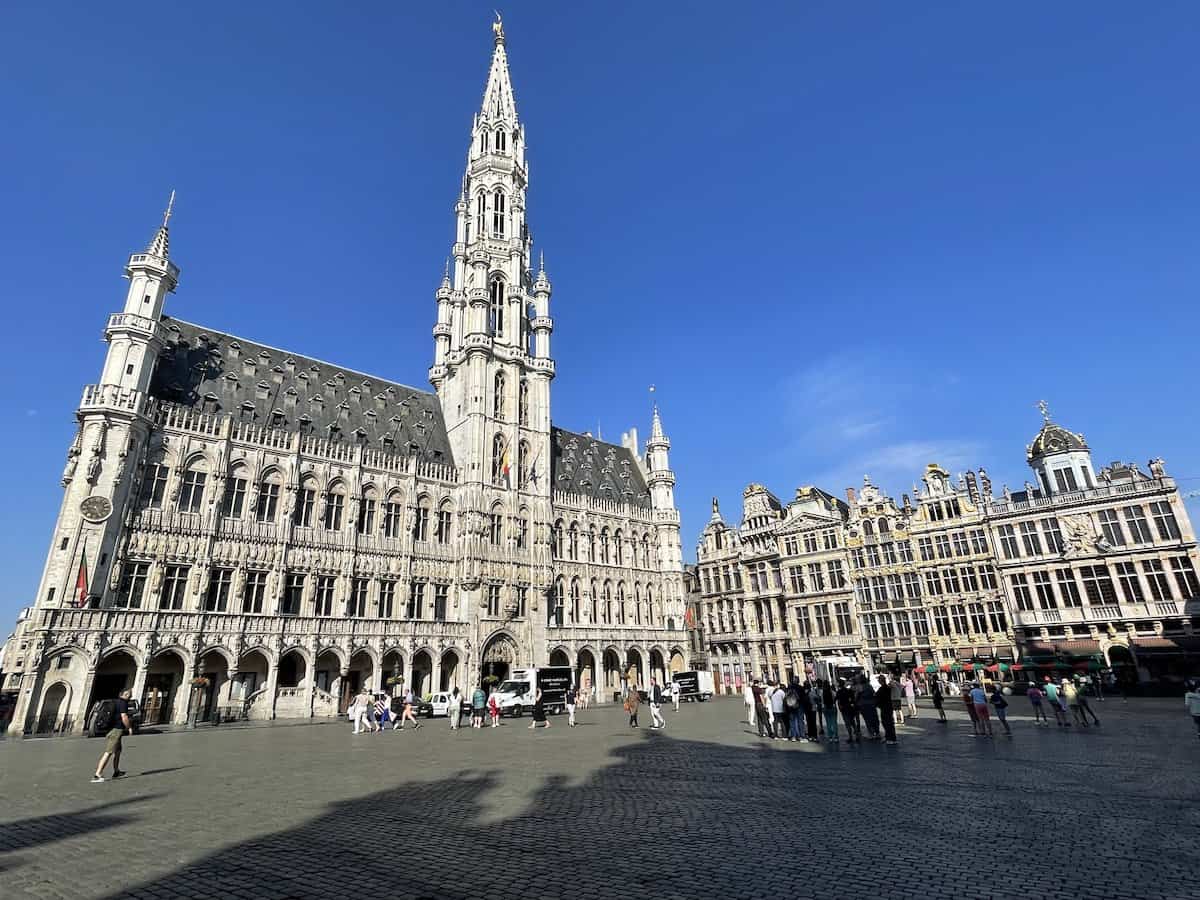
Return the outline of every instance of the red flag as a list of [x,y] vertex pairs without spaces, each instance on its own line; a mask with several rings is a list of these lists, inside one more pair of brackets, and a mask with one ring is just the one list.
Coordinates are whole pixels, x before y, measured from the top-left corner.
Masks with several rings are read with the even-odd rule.
[[76,606],[81,607],[85,606],[87,602],[88,592],[88,586],[86,562],[86,550],[84,550],[82,556],[77,578],[76,587]]

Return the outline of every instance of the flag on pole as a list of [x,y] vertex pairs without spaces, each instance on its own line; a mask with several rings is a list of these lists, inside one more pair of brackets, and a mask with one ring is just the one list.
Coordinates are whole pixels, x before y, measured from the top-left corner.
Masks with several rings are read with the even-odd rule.
[[510,474],[511,464],[509,448],[506,444],[501,457],[501,473],[505,483],[506,488],[511,489],[511,478]]
[[88,585],[86,561],[86,548],[82,554],[76,582],[76,606],[81,608],[85,606],[87,602],[88,592]]

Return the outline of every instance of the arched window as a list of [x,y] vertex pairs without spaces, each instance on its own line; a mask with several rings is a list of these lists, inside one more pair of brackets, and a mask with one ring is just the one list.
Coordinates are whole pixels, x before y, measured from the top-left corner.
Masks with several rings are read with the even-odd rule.
[[598,617],[598,587],[596,582],[593,578],[590,583],[590,590],[589,594],[590,606],[590,624],[597,624],[599,620]]
[[522,489],[528,487],[531,461],[530,454],[530,447],[527,441],[521,440],[518,445],[518,486]]
[[618,623],[624,625],[626,622],[626,596],[624,582],[619,582],[617,586],[617,595]]
[[377,494],[373,486],[369,486],[364,489],[360,504],[357,529],[360,534],[369,534],[374,531],[376,520],[377,502]]
[[874,527],[872,521],[868,519],[863,519],[863,532],[865,536],[872,536],[874,533]]
[[648,534],[644,534],[642,538],[642,562],[643,568],[650,569],[650,543]]
[[330,487],[327,493],[324,513],[322,524],[328,530],[338,531],[342,529],[345,507],[345,489],[341,482],[335,482]]
[[506,142],[507,136],[505,131],[501,129],[495,132],[494,139],[495,150],[501,153],[506,151]]
[[537,318],[536,307],[531,303],[526,306],[525,314],[522,318],[524,332],[522,345],[525,352],[532,356],[535,351],[533,333],[531,325],[533,319]]
[[493,414],[495,418],[502,421],[506,416],[506,379],[503,371],[498,371],[495,376],[494,381]]
[[475,223],[477,231],[476,238],[481,238],[485,235],[486,221],[486,195],[482,192],[477,195]]
[[651,586],[647,584],[646,591],[647,605],[649,622],[652,624],[657,621],[655,615],[653,594]]
[[563,579],[560,575],[555,581],[551,604],[548,610],[548,617],[547,624],[553,626],[562,626],[565,602],[565,592]]
[[432,505],[429,496],[421,495],[417,500],[414,515],[412,534],[414,541],[427,541],[429,537],[429,522]]
[[383,537],[395,539],[400,537],[403,519],[404,501],[403,494],[398,491],[393,491],[387,496],[383,511]]
[[494,278],[490,284],[490,299],[489,334],[496,336],[502,336],[504,332],[504,281],[499,278]]
[[614,536],[615,565],[623,565],[624,559],[623,543],[624,543],[622,531],[618,529]]
[[506,233],[506,223],[507,219],[506,198],[502,190],[498,189],[493,193],[492,220],[492,235],[498,238],[504,238]]
[[580,621],[580,585],[578,577],[572,579],[570,591],[570,620],[571,624],[578,624]]
[[502,505],[498,501],[491,508],[488,518],[488,533],[489,543],[493,546],[500,546],[502,543],[503,531],[503,522],[504,518]]
[[610,564],[610,536],[608,528],[606,527],[601,530],[600,543],[601,563],[606,564]]
[[516,541],[518,549],[527,549],[528,545],[529,524],[528,519],[528,510],[523,507],[518,511],[518,516],[516,524],[517,532],[516,537]]
[[494,436],[492,452],[492,484],[497,485],[503,485],[508,477],[509,473],[509,465],[506,445],[502,435],[498,434]]
[[277,470],[270,470],[262,479],[255,511],[255,519],[260,522],[276,522],[281,480]]
[[529,388],[527,379],[522,378],[519,383],[518,414],[518,423],[526,426],[529,422]]
[[878,530],[880,534],[887,534],[890,530],[889,524],[887,519],[881,517],[878,521]]
[[222,504],[222,516],[230,518],[241,518],[245,510],[245,500],[250,476],[246,467],[240,463],[234,465],[226,481],[224,498]]
[[587,561],[593,563],[597,561],[596,554],[596,531],[595,526],[590,526],[587,538]]
[[635,582],[634,589],[634,600],[635,606],[634,611],[636,624],[642,625],[642,602],[641,587],[640,583]]
[[553,544],[552,546],[554,558],[563,559],[563,532],[564,528],[562,519],[554,521],[552,538]]
[[197,457],[188,464],[182,475],[178,501],[178,508],[180,512],[191,513],[200,513],[207,474],[207,467],[203,457]]
[[489,137],[490,133],[486,130],[482,130],[480,133],[480,153],[487,153],[489,146]]
[[453,520],[453,508],[450,500],[445,500],[439,505],[435,529],[435,540],[442,544],[449,544],[452,538]]
[[579,560],[579,527],[577,522],[572,522],[569,528],[568,553],[568,558],[573,561]]
[[603,618],[604,624],[612,624],[612,591],[611,582],[605,581],[603,588]]

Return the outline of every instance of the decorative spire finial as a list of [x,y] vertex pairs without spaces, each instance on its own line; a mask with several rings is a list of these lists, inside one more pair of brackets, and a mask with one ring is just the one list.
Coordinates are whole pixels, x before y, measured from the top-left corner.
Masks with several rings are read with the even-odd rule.
[[172,189],[166,209],[163,218],[162,227],[166,228],[173,213],[173,209],[176,193],[174,189]]
[[538,278],[545,280],[544,257],[544,251],[540,249],[539,254],[539,267]]
[[494,37],[496,44],[502,44],[505,42],[505,38],[501,14],[498,10],[494,10],[496,19],[492,26],[495,38]]
[[1050,424],[1050,419],[1048,405],[1045,400],[1041,400],[1036,404],[1043,418],[1045,424]]

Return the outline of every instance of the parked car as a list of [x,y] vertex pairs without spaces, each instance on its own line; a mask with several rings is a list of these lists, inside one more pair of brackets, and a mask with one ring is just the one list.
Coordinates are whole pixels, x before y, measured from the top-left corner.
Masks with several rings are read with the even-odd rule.
[[[451,703],[451,692],[434,692],[428,700],[422,700],[415,714],[428,718],[448,716]],[[469,718],[471,714],[471,702],[464,694],[460,694],[460,707],[463,717]]]
[[[85,719],[84,732],[86,736],[93,737],[103,736],[116,725],[115,704],[115,698],[94,702]],[[133,732],[136,733],[140,728],[142,720],[142,711],[138,701],[131,699],[127,703]]]

